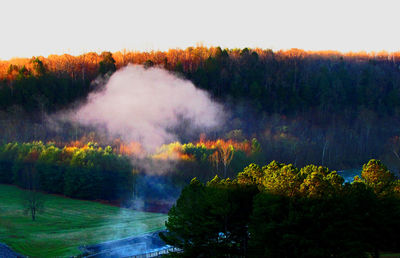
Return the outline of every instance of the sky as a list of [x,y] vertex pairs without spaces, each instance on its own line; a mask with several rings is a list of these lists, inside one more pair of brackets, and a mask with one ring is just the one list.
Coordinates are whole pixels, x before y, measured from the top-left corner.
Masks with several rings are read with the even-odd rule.
[[238,48],[249,47],[270,48],[274,50],[296,48],[308,50],[338,50],[343,52],[354,51],[400,51],[399,14],[400,1],[384,0],[371,1],[367,0],[278,0],[274,1],[262,0],[133,0],[34,0],[0,0],[0,59],[5,60],[15,57],[47,56],[51,54],[61,54],[66,53],[77,55],[86,52],[118,51],[123,49],[144,51],[157,50],[166,50],[170,48],[184,48],[197,45],[212,46],[220,46],[224,48]]

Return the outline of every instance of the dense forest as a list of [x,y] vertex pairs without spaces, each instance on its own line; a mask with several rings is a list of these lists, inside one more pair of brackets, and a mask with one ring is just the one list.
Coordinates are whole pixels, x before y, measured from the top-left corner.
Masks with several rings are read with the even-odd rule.
[[[266,162],[273,160],[292,163],[301,166],[311,163],[324,165],[337,169],[358,167],[371,158],[381,158],[391,170],[398,171],[400,166],[398,137],[400,97],[400,53],[341,53],[332,51],[318,52],[308,52],[297,49],[277,51],[258,49],[230,49],[196,47],[183,50],[175,49],[164,52],[117,52],[89,53],[78,56],[65,55],[0,61],[0,109],[2,142],[39,140],[56,142],[78,140],[87,137],[91,131],[69,124],[64,125],[63,133],[51,131],[45,116],[84,102],[89,93],[101,89],[110,74],[129,63],[162,67],[191,81],[198,87],[207,90],[214,99],[224,104],[230,112],[230,118],[219,134],[208,136],[216,139],[234,137],[239,140],[256,138],[261,145]],[[198,139],[181,139],[186,142]]]
[[113,152],[110,146],[103,149],[95,144],[91,142],[82,147],[70,146],[59,148],[52,143],[44,144],[41,142],[24,143],[20,144],[15,142],[4,145],[0,147],[0,183],[14,184],[26,189],[35,190],[39,190],[50,193],[61,194],[71,197],[84,199],[107,200],[118,200],[132,198],[134,174],[132,172],[132,166],[129,159],[125,156],[118,155]]
[[364,166],[360,177],[356,177],[353,183],[345,183],[341,176],[325,167],[309,165],[299,169],[291,164],[287,165],[274,161],[262,167],[251,163],[233,180],[216,177],[204,184],[195,178],[185,187],[176,203],[169,212],[169,217],[166,224],[168,231],[160,235],[165,242],[179,248],[179,252],[174,253],[170,257],[346,257],[378,257],[383,252],[398,252],[400,245],[398,236],[400,211],[400,181],[378,160],[371,160]]
[[[399,181],[396,175],[400,170],[400,53],[370,53],[308,52],[297,49],[278,51],[258,49],[236,49],[206,48],[200,46],[183,50],[175,49],[164,52],[117,52],[89,53],[78,56],[65,55],[14,59],[0,62],[0,183],[13,184],[32,190],[58,194],[76,198],[99,200],[142,209],[140,202],[157,204],[159,211],[165,211],[175,203],[169,213],[166,233],[161,235],[166,242],[181,249],[180,255],[192,257],[199,256],[310,257],[365,257],[367,253],[377,257],[381,251],[400,251],[396,233],[400,228]],[[57,118],[87,102],[91,93],[102,92],[113,73],[130,64],[139,64],[146,69],[163,68],[202,89],[225,108],[227,118],[220,129],[195,135],[185,132],[186,124],[169,130],[175,131],[179,138],[150,152],[137,141],[127,142],[95,127]],[[335,170],[362,167],[361,175],[348,184]],[[262,167],[256,164],[269,164]],[[159,208],[165,204],[167,209]]]
[[[117,140],[110,145],[103,147],[93,142],[84,143],[80,142],[72,142],[61,145],[51,142],[44,144],[40,141],[24,143],[12,142],[0,146],[0,183],[14,184],[26,189],[37,190],[49,193],[61,194],[66,196],[75,198],[107,201],[124,206],[136,206],[131,202],[139,199],[145,202],[144,205],[162,205],[161,210],[165,211],[175,200],[179,194],[182,187],[195,176],[205,181],[213,177],[216,173],[226,177],[228,172],[241,170],[245,166],[259,157],[260,153],[259,144],[254,138],[252,142],[246,141],[240,142],[219,140],[215,141],[203,139],[199,142],[183,144],[176,142],[161,146],[157,152],[144,158],[134,159],[132,155],[138,155],[144,150],[136,149],[136,153],[131,153],[136,146],[129,146]],[[164,166],[167,170],[157,173],[151,173],[151,169],[157,171]],[[149,167],[145,171],[143,164]]]
[[[15,163],[24,163],[28,152],[18,157],[9,153],[19,148],[6,145],[11,142],[17,146],[35,146],[37,141],[54,145],[61,154],[71,146],[84,149],[83,154],[95,146],[93,153],[102,153],[110,146],[114,159],[119,160],[118,155],[129,157],[136,174],[137,188],[133,190],[138,194],[151,195],[156,199],[166,191],[176,197],[181,187],[195,176],[203,181],[210,180],[216,173],[222,177],[233,177],[252,161],[261,164],[275,160],[300,166],[314,163],[335,169],[358,168],[371,158],[381,158],[393,172],[398,173],[400,166],[400,125],[397,117],[400,110],[400,53],[370,53],[308,52],[297,49],[278,51],[258,49],[222,49],[218,47],[206,48],[200,46],[183,50],[173,49],[166,52],[119,52],[87,53],[80,56],[52,55],[47,57],[19,58],[0,62],[0,141],[3,145],[2,150]],[[229,115],[222,129],[209,135],[191,136],[178,132],[180,142],[162,146],[156,153],[146,154],[138,143],[111,139],[102,132],[90,127],[66,121],[54,121],[53,116],[72,109],[84,103],[91,92],[101,91],[112,73],[130,63],[142,65],[147,68],[162,67],[181,77],[192,81],[196,87],[206,90],[215,100],[224,105]],[[67,181],[57,191],[66,195],[87,198],[119,199],[119,196],[105,196],[68,192]],[[57,165],[63,173],[69,174],[70,161],[56,159]],[[18,183],[14,163],[5,165],[7,173],[13,173],[14,183]],[[133,158],[138,155],[142,157],[147,154],[146,161]],[[166,173],[158,171],[160,166],[168,168]],[[84,165],[80,165],[83,174],[88,173]],[[99,172],[101,176],[105,180],[107,172]],[[48,147],[34,147],[40,152]],[[145,170],[141,165],[144,161],[148,165]],[[116,167],[122,166],[116,161]]]

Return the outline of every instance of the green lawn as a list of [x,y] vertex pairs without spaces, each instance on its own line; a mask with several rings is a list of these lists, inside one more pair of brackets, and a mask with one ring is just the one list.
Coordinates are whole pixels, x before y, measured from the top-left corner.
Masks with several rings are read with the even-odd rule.
[[38,215],[36,221],[33,221],[29,215],[24,215],[21,200],[22,190],[14,186],[0,184],[0,242],[4,242],[16,251],[22,254],[37,257],[50,257],[71,256],[79,254],[78,246],[86,244],[92,244],[126,237],[130,236],[163,229],[167,215],[158,213],[140,212],[106,205],[95,202],[78,200],[51,195],[44,195],[45,204],[44,205],[45,209],[43,213]]

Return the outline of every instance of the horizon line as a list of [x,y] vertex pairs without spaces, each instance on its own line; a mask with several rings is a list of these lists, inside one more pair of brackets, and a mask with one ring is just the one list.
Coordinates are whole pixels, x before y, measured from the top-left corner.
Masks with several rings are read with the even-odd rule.
[[40,57],[47,58],[53,55],[59,56],[66,55],[70,55],[76,57],[89,53],[93,53],[100,54],[103,52],[107,52],[116,53],[125,51],[128,52],[150,53],[155,52],[167,52],[171,50],[186,50],[190,48],[198,48],[203,47],[208,49],[220,47],[223,50],[241,50],[246,49],[254,50],[258,49],[263,50],[271,50],[274,52],[296,50],[294,49],[301,50],[307,52],[313,53],[326,52],[336,52],[343,55],[350,54],[373,54],[384,53],[391,54],[400,52],[400,48],[397,50],[379,49],[381,50],[373,49],[344,50],[336,49],[311,49],[295,47],[287,48],[283,48],[250,46],[246,47],[225,47],[218,45],[206,45],[202,43],[198,44],[184,47],[176,46],[178,47],[158,48],[143,48],[139,49],[131,48],[123,48],[111,50],[103,49],[92,50],[84,49],[76,51],[67,50],[63,51],[54,51],[54,53],[43,54],[28,56],[12,56],[8,58],[4,58],[0,57],[0,62],[9,61],[16,59],[29,59],[35,57]]

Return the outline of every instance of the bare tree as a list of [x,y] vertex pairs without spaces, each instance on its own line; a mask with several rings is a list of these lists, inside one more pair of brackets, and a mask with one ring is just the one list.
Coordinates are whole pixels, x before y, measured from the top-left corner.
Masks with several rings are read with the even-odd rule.
[[[29,161],[25,162],[23,171],[24,177],[24,183],[27,190],[23,192],[22,197],[23,212],[26,215],[30,214],[34,222],[37,214],[44,211],[44,195],[38,191],[39,187],[38,188],[39,182],[37,172],[34,163]],[[33,154],[29,156],[34,156]]]
[[231,141],[226,141],[228,142],[222,141],[217,141],[216,147],[215,145],[216,150],[213,155],[210,156],[211,160],[215,165],[217,169],[217,174],[218,172],[218,166],[220,162],[221,162],[224,168],[224,178],[226,178],[227,174],[227,168],[232,160],[234,155],[234,148]]
[[210,161],[212,165],[216,168],[216,172],[218,175],[219,169],[219,164],[221,161],[221,156],[219,151],[215,151],[212,155],[209,156]]
[[23,199],[24,214],[26,215],[30,214],[32,218],[33,221],[35,221],[36,217],[37,214],[43,212],[44,210],[44,203],[43,194],[42,194],[35,190],[28,190],[24,192],[22,197]]

